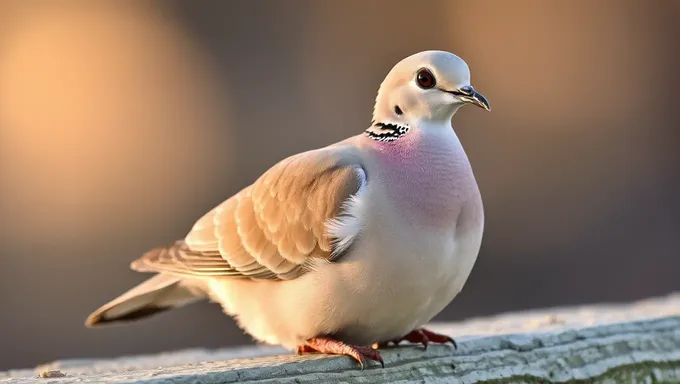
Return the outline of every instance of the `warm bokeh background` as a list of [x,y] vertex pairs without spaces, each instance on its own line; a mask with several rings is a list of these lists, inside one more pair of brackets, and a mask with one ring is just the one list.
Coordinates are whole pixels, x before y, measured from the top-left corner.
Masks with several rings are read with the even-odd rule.
[[493,113],[467,107],[453,119],[473,164],[486,204],[487,228],[480,258],[463,293],[436,320],[456,319],[510,310],[601,301],[630,300],[680,289],[680,104],[676,93],[680,85],[680,3],[675,1],[415,1],[373,0],[185,2],[47,2],[14,0],[0,3],[0,369],[28,366],[58,358],[106,356],[200,346],[214,347],[251,342],[216,305],[198,304],[127,327],[89,330],[82,325],[89,312],[146,277],[128,270],[128,263],[147,249],[183,237],[196,218],[257,177],[266,168],[289,154],[331,143],[367,128],[377,87],[391,66],[403,57],[424,49],[450,50],[465,58],[472,70],[473,85],[490,99]]

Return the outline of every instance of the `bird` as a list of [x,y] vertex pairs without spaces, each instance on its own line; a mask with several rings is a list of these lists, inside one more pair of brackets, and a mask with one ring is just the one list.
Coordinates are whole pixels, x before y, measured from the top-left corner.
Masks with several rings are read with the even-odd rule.
[[363,369],[369,360],[385,365],[379,349],[403,341],[420,344],[456,342],[450,337],[422,328],[460,293],[479,255],[484,229],[484,210],[480,191],[468,157],[452,126],[452,117],[462,106],[470,104],[491,111],[488,100],[471,86],[469,67],[461,57],[447,51],[429,50],[413,54],[398,62],[388,73],[378,88],[371,124],[366,130],[339,142],[283,158],[248,185],[197,220],[185,238],[147,252],[130,264],[132,270],[155,275],[93,312],[84,323],[89,327],[130,322],[201,300],[209,300],[220,304],[224,313],[233,317],[241,328],[258,342],[284,347],[299,354],[318,353],[351,356]]

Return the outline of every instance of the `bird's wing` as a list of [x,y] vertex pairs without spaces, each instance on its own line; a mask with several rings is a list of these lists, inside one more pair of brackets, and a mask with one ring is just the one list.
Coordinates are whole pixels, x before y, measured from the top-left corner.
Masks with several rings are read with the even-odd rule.
[[328,225],[343,219],[348,203],[365,186],[366,178],[359,150],[351,145],[328,147],[291,156],[272,167],[255,182],[221,204],[197,221],[185,239],[167,247],[154,249],[132,263],[132,269],[145,272],[160,272],[182,276],[205,277],[228,276],[261,279],[291,279],[299,276],[311,268],[316,258],[332,262],[346,250],[351,240],[332,238],[328,232]]

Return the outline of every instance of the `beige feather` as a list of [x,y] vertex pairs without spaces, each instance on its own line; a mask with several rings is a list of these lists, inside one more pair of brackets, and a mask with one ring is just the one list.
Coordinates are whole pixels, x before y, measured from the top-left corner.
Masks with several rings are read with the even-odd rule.
[[225,276],[276,279],[290,279],[303,274],[308,268],[311,258],[321,258],[329,261],[339,256],[332,246],[337,239],[329,239],[326,226],[341,215],[346,202],[358,192],[365,180],[360,158],[354,147],[346,146],[333,146],[296,155],[281,161],[266,172],[255,182],[224,202],[197,221],[185,239],[167,247],[152,250],[131,264],[132,268],[139,271],[160,272],[183,276]]

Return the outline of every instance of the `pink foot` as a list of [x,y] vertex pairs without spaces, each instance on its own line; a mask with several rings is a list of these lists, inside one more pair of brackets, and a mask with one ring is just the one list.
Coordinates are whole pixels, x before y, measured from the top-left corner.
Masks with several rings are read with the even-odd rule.
[[308,339],[305,344],[297,348],[297,354],[316,352],[328,354],[346,355],[352,357],[361,365],[361,369],[363,369],[367,359],[379,362],[384,369],[384,362],[379,352],[369,346],[358,346],[350,345],[334,339],[326,337]]
[[426,350],[429,342],[438,343],[445,343],[449,342],[453,344],[454,348],[457,348],[457,345],[454,339],[448,336],[439,334],[421,328],[419,329],[415,329],[406,335],[401,338],[378,344],[379,347],[387,346],[389,343],[393,343],[397,345],[402,341],[407,341],[413,343],[422,344]]

